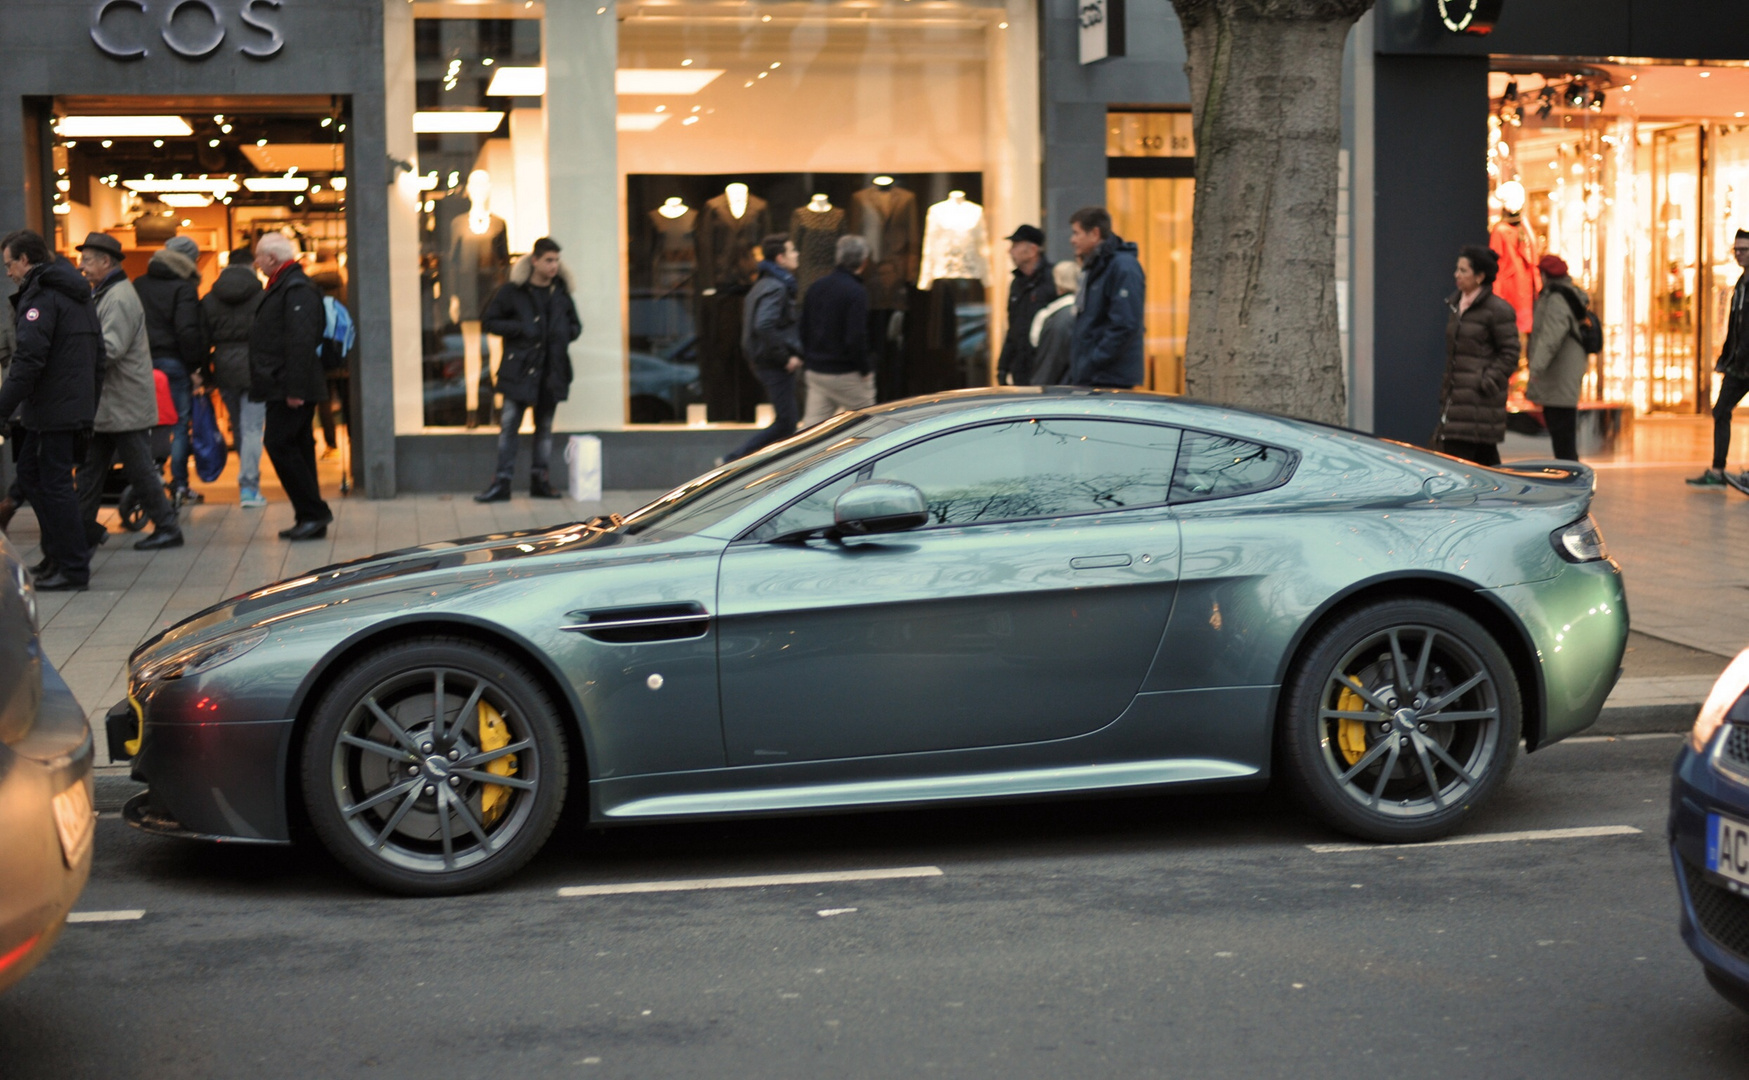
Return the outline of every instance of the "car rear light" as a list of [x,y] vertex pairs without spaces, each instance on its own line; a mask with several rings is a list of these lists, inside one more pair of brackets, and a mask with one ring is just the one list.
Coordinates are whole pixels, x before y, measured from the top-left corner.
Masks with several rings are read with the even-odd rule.
[[1697,753],[1704,752],[1733,706],[1749,687],[1749,648],[1737,656],[1719,677],[1701,708],[1689,737],[1690,746]]
[[1576,563],[1604,560],[1608,557],[1607,547],[1595,518],[1589,515],[1550,534],[1550,540],[1555,549],[1565,560]]

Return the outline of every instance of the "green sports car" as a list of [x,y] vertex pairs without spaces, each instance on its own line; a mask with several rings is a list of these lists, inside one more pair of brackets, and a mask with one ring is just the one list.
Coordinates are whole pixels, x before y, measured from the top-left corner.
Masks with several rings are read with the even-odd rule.
[[132,655],[129,699],[110,714],[110,746],[149,787],[125,812],[141,829],[218,840],[286,844],[296,814],[351,871],[384,889],[430,895],[478,888],[512,873],[542,847],[567,799],[583,799],[599,825],[1167,788],[1261,786],[1277,775],[1332,829],[1380,842],[1431,839],[1455,829],[1504,782],[1522,741],[1532,751],[1591,725],[1618,675],[1628,624],[1620,575],[1588,513],[1594,476],[1573,462],[1488,469],[1347,430],[1141,393],[1036,388],[956,392],[845,414],[687,483],[628,516],[428,545],[325,568],[230,599],[149,640]]

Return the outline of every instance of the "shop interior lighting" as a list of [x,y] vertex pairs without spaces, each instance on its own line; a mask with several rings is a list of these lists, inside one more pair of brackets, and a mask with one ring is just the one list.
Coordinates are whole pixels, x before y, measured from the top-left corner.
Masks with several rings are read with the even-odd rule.
[[253,192],[302,192],[308,189],[310,181],[305,177],[248,177],[243,180],[243,186]]
[[416,134],[489,134],[496,130],[502,122],[505,114],[501,111],[419,111],[414,113],[413,129]]
[[63,117],[55,127],[55,133],[62,138],[180,137],[193,135],[193,129],[182,117],[173,115],[92,115]]
[[157,179],[149,177],[143,179],[132,179],[121,182],[125,188],[138,193],[203,193],[213,195],[226,195],[238,190],[237,183],[229,179]]
[[616,131],[650,131],[659,127],[669,119],[671,114],[665,113],[618,113],[616,117]]
[[616,93],[622,95],[643,95],[676,96],[696,94],[724,73],[725,69],[690,68],[619,68],[615,74]]
[[542,97],[546,91],[546,71],[544,67],[531,67],[500,67],[494,74],[486,91],[486,96],[505,97]]
[[159,200],[165,205],[177,208],[203,208],[211,205],[214,200],[213,195],[202,193],[166,193],[159,196]]

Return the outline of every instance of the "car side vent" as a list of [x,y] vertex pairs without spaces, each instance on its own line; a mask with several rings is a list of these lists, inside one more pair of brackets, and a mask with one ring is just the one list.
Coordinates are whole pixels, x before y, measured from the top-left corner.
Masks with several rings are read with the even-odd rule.
[[611,644],[638,644],[662,641],[684,640],[702,637],[708,632],[711,617],[702,604],[693,602],[567,612],[568,623],[561,630],[580,633],[594,640]]

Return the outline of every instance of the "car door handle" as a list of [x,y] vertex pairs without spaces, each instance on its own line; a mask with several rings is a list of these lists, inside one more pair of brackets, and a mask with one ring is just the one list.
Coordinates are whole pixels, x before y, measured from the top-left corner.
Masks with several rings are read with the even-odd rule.
[[1070,560],[1072,568],[1077,570],[1120,567],[1129,566],[1132,562],[1131,556],[1127,554],[1075,557]]
[[591,611],[571,611],[566,617],[574,621],[558,628],[563,631],[580,633],[597,641],[614,644],[635,644],[692,639],[705,636],[713,617],[698,602]]

